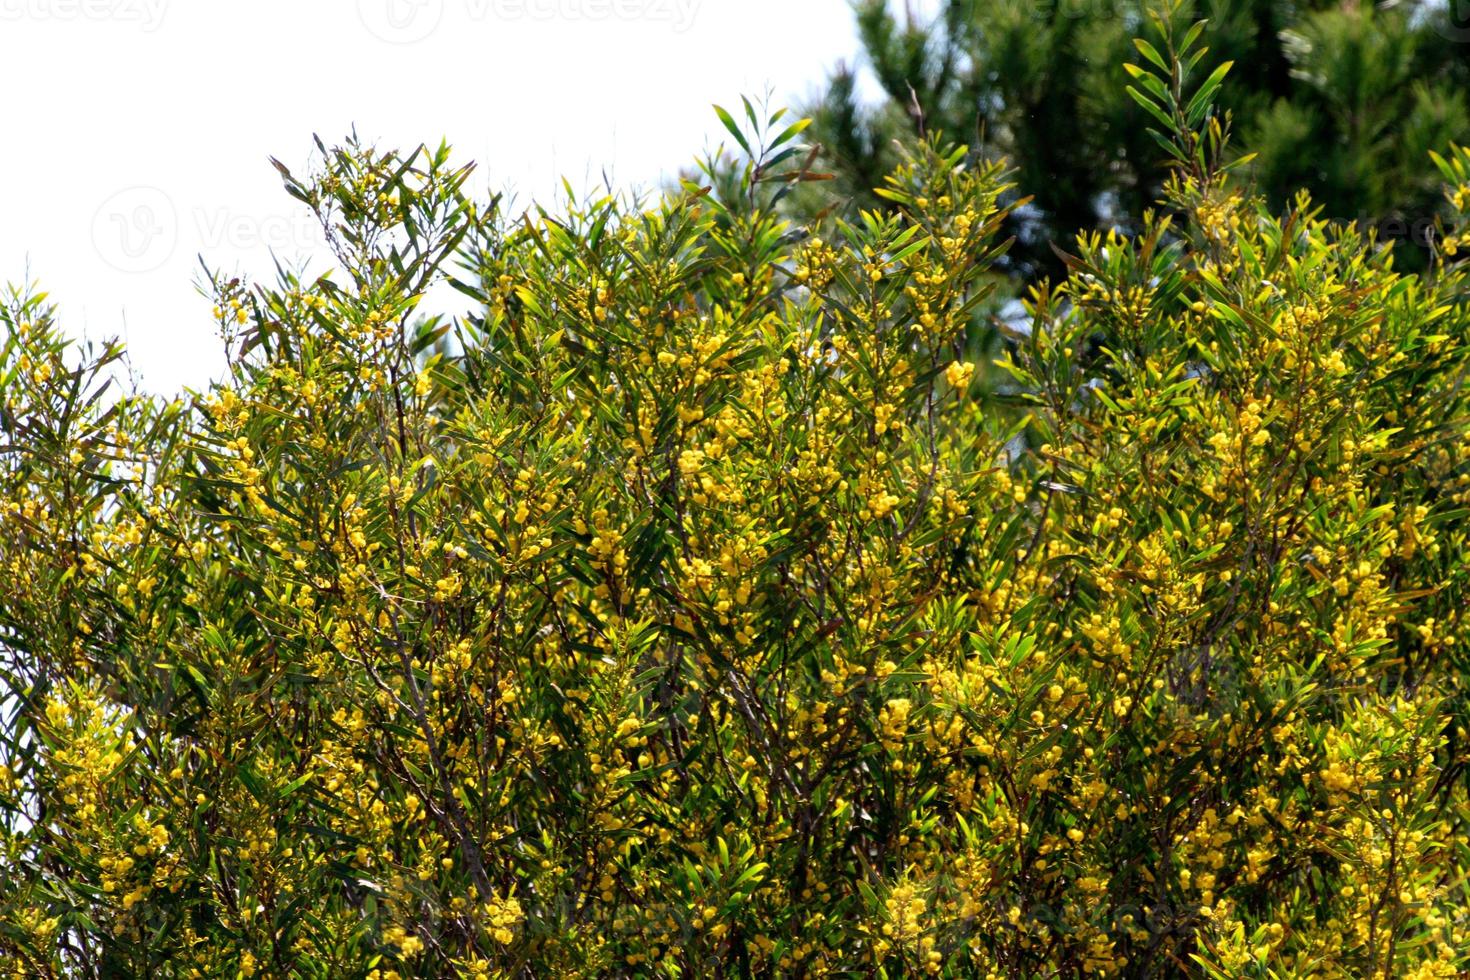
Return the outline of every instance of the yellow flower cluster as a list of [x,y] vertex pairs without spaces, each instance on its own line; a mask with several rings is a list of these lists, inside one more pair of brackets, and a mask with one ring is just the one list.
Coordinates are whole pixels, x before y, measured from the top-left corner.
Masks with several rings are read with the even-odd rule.
[[[1466,599],[1470,596],[1470,307],[1466,274],[1448,249],[1431,276],[1401,275],[1386,255],[1302,213],[1273,220],[1223,173],[1180,171],[1159,214],[1134,231],[1080,236],[1066,280],[1028,294],[1031,328],[984,355],[1009,194],[1003,169],[931,142],[913,147],[883,188],[892,210],[795,230],[775,205],[784,182],[745,172],[737,194],[690,183],[649,204],[593,199],[526,221],[466,201],[468,173],[439,149],[399,155],[350,144],[289,188],[351,242],[331,280],[217,285],[220,318],[245,327],[222,383],[185,401],[98,397],[113,352],[71,353],[41,301],[0,305],[0,679],[0,976],[909,976],[1451,977],[1470,968]],[[453,322],[417,315],[417,298],[446,275],[475,303]]]

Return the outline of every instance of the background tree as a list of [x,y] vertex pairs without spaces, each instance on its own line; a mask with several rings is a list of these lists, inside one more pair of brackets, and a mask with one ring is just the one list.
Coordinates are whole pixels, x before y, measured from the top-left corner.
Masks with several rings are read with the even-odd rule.
[[[1129,94],[1119,64],[1131,56],[1147,4],[1128,0],[946,0],[928,21],[883,0],[856,0],[854,10],[864,53],[887,98],[875,108],[861,104],[853,66],[839,66],[813,107],[812,137],[826,148],[828,164],[857,208],[882,204],[872,191],[896,160],[893,139],[938,129],[986,154],[1005,155],[1016,169],[1017,193],[1033,199],[1008,219],[1018,243],[1011,253],[1011,270],[1028,277],[1061,269],[1050,245],[1069,246],[1077,229],[1132,228],[1158,194],[1165,156],[1147,132],[1150,119]],[[1364,221],[1388,237],[1422,236],[1440,201],[1425,163],[1427,151],[1470,137],[1465,91],[1470,90],[1470,38],[1451,21],[1453,5],[1417,1],[1389,4],[1272,0],[1208,0],[1179,5],[1174,15],[1179,24],[1206,17],[1204,69],[1232,60],[1231,86],[1221,99],[1257,155],[1251,175],[1272,208],[1282,209],[1302,187],[1335,219]],[[1421,264],[1428,256],[1420,249],[1410,260]]]

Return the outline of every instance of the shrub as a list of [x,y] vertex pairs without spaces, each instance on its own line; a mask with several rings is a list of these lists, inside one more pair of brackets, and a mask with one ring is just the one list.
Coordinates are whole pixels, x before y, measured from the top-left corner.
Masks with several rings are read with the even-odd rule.
[[[993,279],[1006,174],[932,142],[915,146],[884,187],[894,212],[802,229],[777,218],[777,199],[806,174],[781,115],[722,116],[749,158],[737,187],[716,194],[691,182],[648,205],[601,198],[513,220],[495,203],[474,202],[444,147],[399,155],[348,142],[285,187],[323,220],[338,269],[258,286],[217,278],[217,316],[232,357],[224,380],[177,400],[103,394],[116,347],[72,354],[42,296],[16,292],[2,317],[0,668],[7,683],[0,790],[0,958],[12,976],[1079,975],[1450,976],[1467,967],[1465,673],[1467,431],[1465,275],[1449,227],[1433,270],[1405,277],[1376,243],[1317,219],[1307,201],[1274,218],[1220,167],[1226,127],[1210,108],[1217,75],[1184,98],[1193,31],[1134,72],[1179,164],[1162,208],[1133,236],[1084,234],[1064,282],[1037,288],[1003,365],[1015,379],[1011,412],[976,407],[964,340]],[[476,310],[452,321],[416,314],[419,297],[446,276]],[[1470,201],[1470,152],[1439,161],[1461,214]]]

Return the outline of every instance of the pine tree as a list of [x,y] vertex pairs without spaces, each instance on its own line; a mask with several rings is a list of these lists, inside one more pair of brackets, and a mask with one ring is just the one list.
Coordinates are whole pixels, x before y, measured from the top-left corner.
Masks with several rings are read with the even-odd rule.
[[[1146,20],[1147,4],[1125,0],[946,0],[931,20],[882,0],[859,0],[853,5],[864,54],[886,97],[882,104],[868,107],[858,98],[855,67],[840,65],[810,112],[816,119],[811,131],[854,208],[885,206],[871,191],[894,161],[893,139],[933,130],[969,144],[977,155],[1006,157],[1015,168],[1018,193],[1033,199],[1010,218],[1012,272],[1028,277],[1061,270],[1052,245],[1067,249],[1078,228],[1131,228],[1158,197],[1164,156],[1147,132],[1150,119],[1129,94],[1120,62],[1140,59],[1131,42]],[[1427,151],[1470,139],[1465,93],[1470,87],[1470,36],[1454,24],[1452,6],[1419,0],[1387,4],[1268,0],[1216,0],[1174,5],[1177,24],[1207,18],[1205,68],[1234,61],[1225,106],[1255,152],[1252,177],[1273,208],[1283,208],[1305,187],[1330,217],[1376,228],[1381,238],[1422,238],[1435,212],[1438,191],[1427,182]],[[1400,248],[1411,265],[1423,258],[1422,249]]]

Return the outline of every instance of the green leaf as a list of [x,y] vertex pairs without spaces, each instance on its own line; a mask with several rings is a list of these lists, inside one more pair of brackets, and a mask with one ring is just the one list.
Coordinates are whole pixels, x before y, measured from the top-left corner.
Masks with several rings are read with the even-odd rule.
[[1136,49],[1151,63],[1167,74],[1170,70],[1167,62],[1149,42],[1141,38],[1134,38],[1133,43]]
[[770,145],[771,150],[777,149],[809,127],[814,121],[810,118],[804,118],[790,125],[774,138]]
[[1224,78],[1233,65],[1233,61],[1226,61],[1216,68],[1201,86],[1189,103],[1185,115],[1191,126],[1197,125],[1198,121],[1211,103],[1215,94]]
[[1175,125],[1174,121],[1150,99],[1132,86],[1126,86],[1125,91],[1131,98],[1164,126],[1168,132],[1173,132]]
[[281,791],[279,795],[279,799],[285,799],[293,794],[313,778],[313,774],[308,772],[287,784]]
[[713,105],[714,110],[717,116],[726,129],[745,152],[748,157],[755,157],[745,137],[740,131],[732,116],[725,109],[718,105]]

